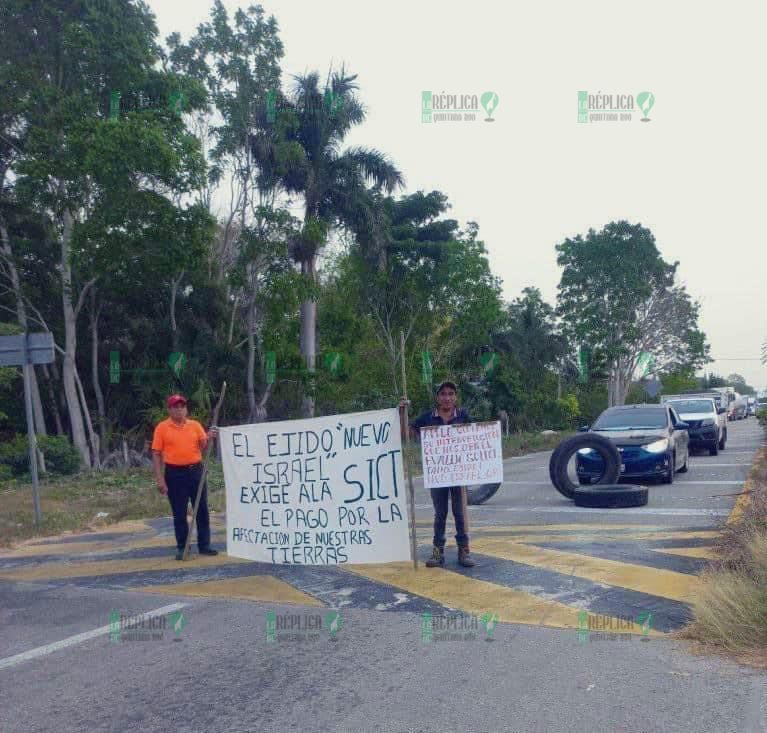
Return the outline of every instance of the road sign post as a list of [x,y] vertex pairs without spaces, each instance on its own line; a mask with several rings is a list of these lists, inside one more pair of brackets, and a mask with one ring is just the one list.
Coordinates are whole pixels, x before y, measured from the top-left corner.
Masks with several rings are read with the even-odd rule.
[[37,458],[37,442],[34,428],[31,393],[31,379],[30,372],[32,368],[30,356],[25,333],[24,344],[24,362],[22,366],[23,372],[25,409],[27,426],[30,470],[32,482],[32,492],[35,524],[40,525],[42,518],[39,496],[39,484]]
[[39,525],[42,520],[39,496],[39,485],[37,455],[37,443],[32,408],[31,385],[31,370],[33,364],[46,364],[54,362],[54,346],[52,334],[48,332],[33,334],[26,334],[0,337],[0,366],[21,366],[23,374],[25,413],[27,428],[30,470],[32,482],[32,493],[35,525]]

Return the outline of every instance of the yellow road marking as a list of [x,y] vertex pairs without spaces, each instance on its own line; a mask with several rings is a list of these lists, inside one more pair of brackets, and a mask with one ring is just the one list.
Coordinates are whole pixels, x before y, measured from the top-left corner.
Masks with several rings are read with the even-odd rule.
[[472,549],[477,552],[593,581],[686,602],[690,601],[699,584],[698,577],[663,569],[658,569],[556,550],[537,548],[503,540],[485,538],[472,541]]
[[483,538],[495,535],[503,535],[511,542],[533,544],[544,542],[552,542],[575,543],[590,542],[647,540],[699,538],[715,538],[721,534],[717,531],[698,531],[694,532],[639,533],[615,534],[592,534],[572,535],[542,534],[518,535],[510,535],[503,533],[491,533],[487,532],[480,534]]
[[[578,628],[579,609],[527,593],[448,571],[427,569],[422,567],[416,572],[409,563],[390,563],[383,565],[366,565],[344,566],[345,571],[378,582],[383,583],[438,602],[450,608],[455,608],[469,614],[480,615],[489,611],[498,614],[501,622],[534,625],[542,625],[559,628]],[[650,635],[664,636],[651,630]],[[629,629],[615,633],[630,633]],[[613,626],[618,627],[617,619]]]
[[696,558],[715,559],[719,556],[712,547],[689,547],[687,548],[654,548],[654,551],[663,554],[669,554]]
[[0,572],[0,578],[25,581],[120,574],[150,571],[183,569],[188,567],[201,568],[236,563],[249,562],[222,554],[215,556],[198,556],[192,553],[189,560],[185,562],[176,561],[172,556],[168,558],[142,558],[118,560],[97,561],[77,564],[65,563],[51,563],[31,568],[23,568]]
[[244,600],[298,604],[309,606],[325,607],[321,601],[295,588],[288,583],[269,575],[255,575],[228,579],[154,586],[140,589],[140,592],[165,595],[169,594],[200,597],[219,597]]

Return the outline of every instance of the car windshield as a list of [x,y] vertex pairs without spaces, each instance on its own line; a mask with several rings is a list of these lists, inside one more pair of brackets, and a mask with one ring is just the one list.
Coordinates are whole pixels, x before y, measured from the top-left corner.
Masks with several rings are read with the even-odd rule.
[[671,403],[676,411],[679,413],[696,413],[713,412],[713,403],[711,400],[701,399],[687,400],[672,401]]
[[626,410],[606,411],[600,416],[593,426],[594,430],[616,431],[625,430],[658,429],[667,426],[666,410],[648,409],[630,409]]

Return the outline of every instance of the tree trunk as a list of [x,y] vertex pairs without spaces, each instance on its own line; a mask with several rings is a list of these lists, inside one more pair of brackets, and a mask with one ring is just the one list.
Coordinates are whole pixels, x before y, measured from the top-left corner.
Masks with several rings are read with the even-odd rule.
[[78,373],[76,369],[74,373],[80,403],[86,426],[91,448],[92,467],[98,470],[101,468],[100,453],[100,441],[98,436],[93,427],[85,396],[84,389]]
[[247,335],[248,347],[247,372],[247,382],[246,387],[249,407],[248,422],[255,422],[256,418],[257,408],[255,394],[255,362],[256,350],[255,327],[255,304],[253,298],[248,302],[247,319],[247,327],[248,331]]
[[100,314],[100,309],[96,305],[96,289],[94,288],[91,292],[90,325],[91,325],[91,356],[92,384],[96,398],[99,421],[99,431],[100,443],[104,450],[109,450],[105,443],[106,437],[106,419],[104,398],[100,385],[98,365],[98,349],[99,345],[98,322]]
[[[7,227],[4,221],[0,219],[0,251],[2,251],[16,302],[17,320],[26,334],[29,329],[26,308],[21,290],[18,272],[12,257],[12,251]],[[34,429],[37,435],[45,436],[47,433],[36,371],[34,366],[29,372],[33,411]]]
[[[306,364],[307,369],[311,374],[316,368],[316,332],[317,304],[313,299],[301,303],[300,316],[300,338],[301,352]],[[301,263],[302,273],[312,285],[316,282],[316,255]],[[314,397],[310,394],[305,394],[303,400],[303,411],[305,417],[314,417],[315,407]]]
[[92,463],[85,433],[82,410],[79,403],[75,376],[76,368],[76,316],[72,301],[72,276],[69,247],[74,225],[73,215],[66,209],[63,215],[63,230],[61,236],[61,257],[62,299],[65,339],[62,378],[68,412],[72,441],[79,452],[84,465],[91,467]]
[[60,414],[53,385],[53,380],[47,365],[43,365],[42,368],[47,387],[51,410],[53,414],[57,435],[65,435],[65,431],[62,423]]

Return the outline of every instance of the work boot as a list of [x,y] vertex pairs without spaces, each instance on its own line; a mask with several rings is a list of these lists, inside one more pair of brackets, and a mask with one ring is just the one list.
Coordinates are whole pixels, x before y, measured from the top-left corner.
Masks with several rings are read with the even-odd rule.
[[469,547],[465,546],[466,547],[458,547],[458,562],[461,566],[466,567],[473,567],[477,564],[475,562],[471,557]]
[[433,550],[432,555],[425,563],[426,567],[440,567],[444,566],[444,548],[434,546]]

